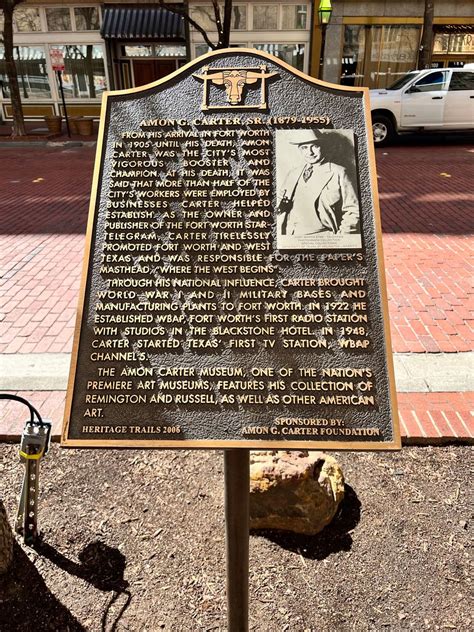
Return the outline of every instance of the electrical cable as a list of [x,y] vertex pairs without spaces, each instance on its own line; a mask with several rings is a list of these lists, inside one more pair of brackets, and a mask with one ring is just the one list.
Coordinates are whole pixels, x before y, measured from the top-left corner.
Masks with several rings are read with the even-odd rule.
[[7,399],[19,402],[27,406],[30,411],[30,423],[35,423],[34,417],[36,416],[38,424],[42,427],[45,425],[39,413],[33,405],[25,399],[19,396],[11,394],[6,394],[0,393],[0,399]]

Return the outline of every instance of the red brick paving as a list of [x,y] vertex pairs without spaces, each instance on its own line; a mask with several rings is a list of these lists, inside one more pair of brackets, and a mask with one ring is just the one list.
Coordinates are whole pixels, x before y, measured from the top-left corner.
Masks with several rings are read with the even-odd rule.
[[470,443],[474,443],[474,420],[473,416],[474,398],[472,393],[444,393],[398,393],[398,403],[401,435],[405,443],[415,443],[419,444],[425,442],[433,443],[462,438],[467,439]]
[[0,213],[0,265],[3,272],[1,285],[0,306],[2,322],[0,328],[0,353],[15,353],[68,352],[71,348],[84,244],[89,192],[95,148],[87,147],[62,150],[43,148],[0,149],[0,187],[2,194]]
[[[402,393],[398,395],[398,400],[401,436],[404,443],[439,443],[460,440],[474,444],[474,421],[473,417],[474,399],[471,393]],[[65,391],[24,391],[13,393],[28,399],[40,413],[42,417],[53,421],[53,435],[60,436],[66,396]],[[0,429],[0,440],[18,438],[29,415],[26,407],[16,402],[0,400],[0,418],[2,422]]]
[[[377,160],[393,349],[397,352],[457,352],[473,350],[472,304],[473,300],[470,234],[474,223],[474,196],[471,178],[474,148],[445,145],[441,147],[397,147],[377,151]],[[84,244],[89,194],[95,150],[89,147],[58,149],[30,148],[0,148],[0,188],[2,195],[0,210],[0,262],[3,272],[0,288],[0,353],[70,352],[71,347]],[[472,438],[474,433],[471,414],[472,402],[466,393],[401,393],[399,397],[401,432],[406,442],[439,441],[458,437]],[[22,394],[32,401],[46,418],[52,418],[58,429],[63,413],[65,393],[36,391]],[[4,411],[0,436],[20,433],[26,417],[19,404],[2,404]]]
[[[377,151],[377,156],[393,349],[397,352],[456,352],[473,350],[472,304],[473,300],[470,232],[474,226],[474,194],[471,178],[474,150],[470,146],[446,145],[442,147],[397,147]],[[95,149],[88,147],[61,149],[42,148],[0,149],[0,187],[2,191],[0,214],[0,264],[4,272],[0,300],[0,311],[3,315],[0,333],[0,353],[68,352],[71,346],[84,243],[89,194]]]
[[472,350],[474,339],[472,314],[473,302],[472,234],[474,229],[474,188],[472,182],[474,151],[472,146],[445,146],[396,147],[376,151],[382,219],[393,350],[399,352],[456,352]]

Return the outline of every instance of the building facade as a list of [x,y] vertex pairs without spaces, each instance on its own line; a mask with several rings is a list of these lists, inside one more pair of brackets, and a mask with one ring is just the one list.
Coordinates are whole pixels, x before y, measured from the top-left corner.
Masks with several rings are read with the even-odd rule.
[[[51,49],[59,49],[64,53],[65,69],[61,76],[69,116],[99,116],[102,93],[106,90],[129,88],[148,83],[172,72],[188,61],[210,50],[200,32],[191,27],[177,14],[152,2],[107,2],[103,4],[78,0],[67,0],[44,3],[28,0],[17,7],[14,22],[15,55],[24,112],[27,119],[41,119],[44,115],[63,112],[57,73],[53,71],[50,55]],[[230,46],[252,48],[274,54],[299,70],[333,83],[385,87],[416,65],[423,22],[424,0],[377,0],[361,2],[354,0],[333,0],[333,14],[326,31],[325,44],[322,48],[322,31],[318,21],[318,0],[306,2],[252,0],[248,2],[233,0]],[[455,3],[437,0],[435,6],[433,66],[440,67],[474,62],[474,3],[470,0],[460,0]],[[218,40],[210,0],[190,0],[189,15],[205,29],[211,41]],[[2,47],[0,43],[0,118],[9,120],[12,115]]]
[[[312,19],[312,2],[292,2],[288,0],[282,0],[271,2],[258,1],[248,2],[234,1],[232,11],[232,28],[230,42],[231,47],[239,47],[254,48],[277,56],[299,70],[308,73],[310,69]],[[204,27],[212,41],[216,40],[216,27],[212,19],[213,15],[212,5],[204,0],[190,3],[190,16]],[[190,49],[193,58],[208,52],[209,48],[198,31],[190,28]]]
[[[17,7],[14,16],[14,52],[25,119],[39,119],[46,115],[60,112],[62,108],[57,77],[52,68],[49,50],[56,47],[64,53],[66,67],[63,77],[64,93],[69,115],[99,115],[102,92],[109,86],[105,44],[100,34],[101,8],[99,4],[82,4],[64,5],[52,4],[42,5],[25,3]],[[0,47],[1,106],[4,119],[11,118],[8,83],[5,71],[3,47]]]

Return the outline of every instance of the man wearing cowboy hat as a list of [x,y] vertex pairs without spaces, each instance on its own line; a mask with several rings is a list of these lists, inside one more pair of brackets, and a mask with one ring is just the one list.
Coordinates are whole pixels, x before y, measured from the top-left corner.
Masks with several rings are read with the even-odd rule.
[[[322,142],[323,134],[317,130],[301,129],[291,131],[290,144],[297,146],[305,165],[290,170],[285,181],[283,198],[279,206],[279,231],[281,235],[295,238],[321,234],[341,236],[360,232],[359,225],[360,216],[358,198],[344,167],[325,160]],[[324,249],[323,240],[317,239],[318,247]]]

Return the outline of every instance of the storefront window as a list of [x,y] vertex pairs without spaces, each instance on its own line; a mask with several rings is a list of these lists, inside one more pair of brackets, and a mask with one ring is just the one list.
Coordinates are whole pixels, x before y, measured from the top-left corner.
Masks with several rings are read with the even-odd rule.
[[99,20],[99,12],[97,7],[75,7],[74,11],[76,26],[77,31],[84,31],[99,30],[100,25]]
[[[191,7],[191,17],[203,28],[207,31],[217,31],[214,9],[212,5],[203,5],[199,6]],[[247,5],[233,5],[232,9],[231,26],[231,30],[247,30]],[[224,6],[220,4],[220,12],[221,18],[223,21],[224,13]]]
[[419,26],[402,25],[370,26],[348,25],[345,29],[345,39],[343,53],[341,83],[345,85],[363,85],[372,88],[387,87],[415,67],[418,50],[420,30]]
[[443,33],[435,34],[433,48],[433,53],[436,54],[447,53],[449,48],[449,43],[450,35]]
[[186,57],[186,45],[158,44],[154,44],[154,55],[157,57]]
[[304,70],[304,64],[305,44],[255,44],[255,48],[271,54],[281,59],[295,68],[302,71]]
[[101,45],[91,45],[73,45],[53,46],[62,50],[64,54],[65,65],[65,69],[63,73],[63,81],[65,97],[70,99],[85,98],[99,98],[106,89],[106,80],[104,58],[104,52]]
[[341,84],[346,85],[363,85],[363,80],[364,76],[363,72],[365,47],[365,39],[366,27],[359,25],[349,25],[345,27],[345,38],[343,51]]
[[195,47],[195,57],[199,57],[207,53],[211,50],[207,44],[196,44]]
[[216,31],[217,29],[215,21],[215,16],[213,7],[210,5],[203,5],[201,6],[196,6],[191,8],[191,18],[199,24],[204,30],[209,31]]
[[186,57],[186,45],[172,44],[150,44],[148,45],[124,45],[122,48],[122,54],[127,57]]
[[17,7],[14,12],[14,23],[18,32],[37,32],[41,31],[41,22],[38,8],[33,8]]
[[153,49],[152,45],[124,45],[123,48],[123,54],[127,57],[153,57]]
[[474,34],[470,33],[435,33],[433,52],[434,54],[465,53],[474,53]]
[[282,30],[291,30],[298,29],[305,30],[307,23],[307,5],[282,5]]
[[247,30],[247,5],[237,5],[232,7],[232,24],[231,28],[234,30]]
[[[31,98],[36,99],[51,98],[51,94],[46,67],[45,48],[41,46],[14,46],[14,56],[16,63],[21,99],[27,99]],[[10,94],[8,80],[6,72],[4,48],[0,46],[0,81],[2,85],[2,93],[4,98],[10,98]]]
[[253,30],[261,31],[266,30],[278,30],[278,5],[253,5]]
[[69,8],[60,7],[56,8],[45,8],[47,25],[48,31],[70,31],[72,27],[71,26],[71,17],[70,13]]

